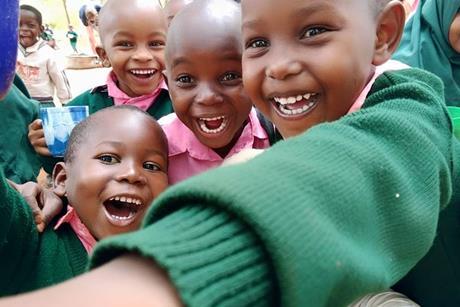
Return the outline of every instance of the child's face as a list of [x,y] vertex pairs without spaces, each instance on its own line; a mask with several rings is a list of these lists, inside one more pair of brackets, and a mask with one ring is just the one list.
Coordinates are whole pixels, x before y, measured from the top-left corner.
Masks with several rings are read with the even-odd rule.
[[460,53],[460,13],[458,13],[454,18],[449,31],[449,42],[453,49],[458,53]]
[[168,68],[168,84],[175,112],[181,121],[191,130],[201,143],[213,149],[224,157],[233,146],[235,141],[241,133],[243,124],[247,119],[252,106],[252,102],[243,90],[242,75],[240,37],[230,34],[233,30],[216,28],[208,31],[201,31],[195,34],[184,35],[172,40],[168,50],[167,64]]
[[37,42],[40,35],[42,31],[42,25],[40,25],[35,14],[30,11],[26,10],[20,10],[19,34],[19,41],[21,45],[25,48],[32,46]]
[[146,9],[145,10],[135,9],[126,9],[115,12],[113,18],[105,17],[107,23],[101,31],[103,49],[99,53],[102,59],[110,62],[112,68],[118,79],[120,89],[131,97],[135,97],[148,94],[155,90],[163,79],[162,72],[164,69],[164,51],[166,39],[166,32],[167,26],[166,21],[160,10]]
[[80,218],[95,238],[101,239],[110,235],[126,232],[138,229],[145,213],[152,201],[168,186],[167,169],[167,146],[159,137],[160,128],[138,113],[117,111],[103,114],[104,118],[92,129],[90,134],[75,154],[74,159],[66,164],[66,175],[65,188],[69,204],[73,205]]
[[375,14],[367,0],[289,0],[253,0],[243,2],[243,35],[244,49],[243,53],[244,81],[246,90],[258,108],[272,120],[284,137],[294,136],[322,122],[335,120],[345,115],[371,76],[376,28]]

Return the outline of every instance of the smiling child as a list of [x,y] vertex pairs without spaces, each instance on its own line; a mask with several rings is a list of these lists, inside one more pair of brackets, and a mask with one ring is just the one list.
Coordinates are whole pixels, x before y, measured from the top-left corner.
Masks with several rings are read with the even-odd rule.
[[214,3],[193,2],[183,9],[172,22],[169,29],[166,56],[167,76],[175,114],[171,114],[159,120],[169,140],[169,179],[172,184],[222,164],[224,160],[247,148],[262,149],[270,146],[269,133],[261,123],[251,101],[243,88],[241,58],[241,9],[239,4],[229,0],[225,0],[218,4]]
[[[71,101],[68,106],[83,105],[88,105],[90,114],[107,107],[115,105],[133,105],[147,112],[153,117],[157,119],[172,112],[172,106],[162,72],[164,68],[164,52],[166,40],[167,23],[162,9],[155,1],[145,0],[126,1],[122,0],[110,0],[104,6],[99,15],[99,29],[102,46],[97,48],[98,54],[106,66],[111,66],[112,70],[107,79],[106,85],[96,87],[82,94]],[[36,120],[29,127],[29,140],[39,155],[50,156],[44,137],[41,120]],[[42,158],[46,172],[50,172],[56,161]]]
[[53,99],[56,89],[56,94],[62,104],[68,101],[71,97],[70,87],[66,76],[64,70],[60,68],[57,62],[57,54],[55,50],[49,46],[47,42],[40,38],[44,28],[42,22],[42,14],[35,7],[28,5],[21,5],[20,9],[19,40],[19,48],[17,62],[17,72],[26,85],[33,99],[40,101],[42,107],[54,106]]
[[0,284],[0,295],[19,293],[44,287],[70,278],[83,272],[90,252],[96,241],[109,236],[138,229],[145,213],[153,200],[168,186],[167,171],[167,143],[164,133],[154,119],[136,107],[122,106],[101,110],[76,126],[71,135],[65,161],[57,164],[53,173],[54,192],[68,200],[68,211],[53,221],[43,234],[36,232],[32,212],[23,199],[5,183],[3,175],[1,184],[3,229],[0,240],[0,252],[2,259],[2,278]]

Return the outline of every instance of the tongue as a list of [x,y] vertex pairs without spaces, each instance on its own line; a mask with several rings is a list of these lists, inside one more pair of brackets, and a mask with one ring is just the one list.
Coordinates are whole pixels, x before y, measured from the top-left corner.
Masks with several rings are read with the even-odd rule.
[[150,77],[152,75],[150,74],[134,74],[135,76],[139,78],[143,78],[145,79]]
[[223,119],[220,119],[216,120],[208,120],[204,121],[207,128],[210,129],[214,130],[218,128],[222,125],[223,121]]
[[106,209],[108,213],[114,216],[123,217],[127,217],[130,215],[131,211],[129,207],[126,203],[115,201],[110,201],[105,204]]
[[285,108],[291,110],[299,109],[303,107],[306,103],[305,99],[300,101],[293,104],[290,104],[284,105]]

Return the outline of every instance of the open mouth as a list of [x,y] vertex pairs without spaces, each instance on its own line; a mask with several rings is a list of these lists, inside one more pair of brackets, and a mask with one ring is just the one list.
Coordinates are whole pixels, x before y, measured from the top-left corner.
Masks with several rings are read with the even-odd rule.
[[209,134],[217,134],[223,131],[227,127],[228,123],[228,119],[224,116],[216,116],[218,117],[200,118],[198,120],[198,125],[200,128],[202,132]]
[[294,96],[286,97],[273,97],[272,101],[278,114],[284,117],[297,117],[302,116],[310,112],[317,106],[319,101],[317,93],[306,93],[306,94]]
[[110,198],[103,203],[105,213],[110,223],[116,226],[123,227],[128,225],[134,222],[141,211],[143,207],[143,203],[141,199],[131,196],[115,196]]
[[130,73],[136,77],[138,78],[145,79],[151,78],[153,76],[157,73],[157,70],[155,69],[132,69],[134,70],[130,70]]

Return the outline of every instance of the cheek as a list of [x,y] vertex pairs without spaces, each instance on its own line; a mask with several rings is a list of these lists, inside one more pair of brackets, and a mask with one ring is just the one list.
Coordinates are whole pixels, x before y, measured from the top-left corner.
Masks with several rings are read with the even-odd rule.
[[452,23],[449,32],[449,42],[452,48],[458,53],[460,53],[460,14],[457,14]]

